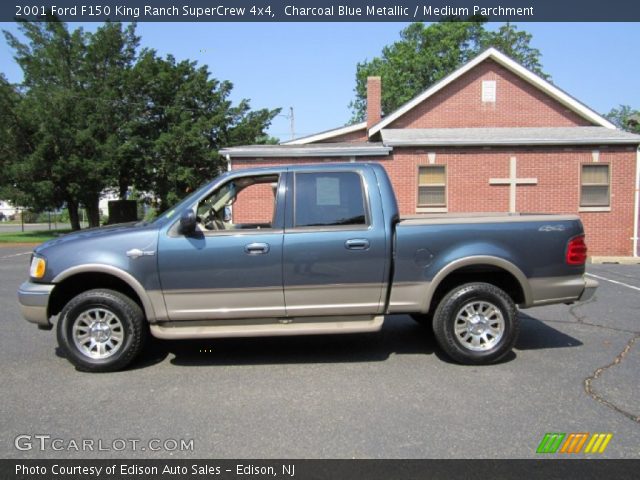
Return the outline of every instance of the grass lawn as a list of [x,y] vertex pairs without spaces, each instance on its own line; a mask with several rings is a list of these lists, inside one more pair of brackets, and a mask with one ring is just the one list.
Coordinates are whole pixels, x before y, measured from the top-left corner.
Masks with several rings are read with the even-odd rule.
[[56,238],[62,234],[70,232],[70,230],[45,230],[41,231],[11,232],[0,233],[0,244],[29,243],[41,243]]

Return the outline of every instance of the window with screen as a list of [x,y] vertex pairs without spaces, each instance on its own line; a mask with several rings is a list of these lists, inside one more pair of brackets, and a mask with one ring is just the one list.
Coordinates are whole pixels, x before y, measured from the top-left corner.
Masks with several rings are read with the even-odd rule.
[[429,165],[431,166],[423,166],[419,167],[418,182],[418,207],[433,207],[442,208],[446,207],[446,171],[445,166]]
[[586,164],[582,165],[581,178],[581,193],[580,206],[585,207],[610,207],[610,166],[607,164]]
[[331,173],[297,173],[295,179],[295,203],[294,210],[296,227],[331,226],[363,225],[367,223],[363,186],[360,175],[354,172],[335,172]]

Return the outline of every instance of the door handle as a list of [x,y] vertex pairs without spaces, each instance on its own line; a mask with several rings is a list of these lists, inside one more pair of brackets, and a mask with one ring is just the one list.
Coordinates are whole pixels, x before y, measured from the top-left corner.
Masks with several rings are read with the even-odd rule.
[[270,249],[269,244],[265,243],[253,243],[245,245],[244,249],[246,254],[253,255],[264,254],[268,253]]
[[367,250],[370,246],[370,242],[366,239],[350,239],[345,242],[345,248],[353,250]]

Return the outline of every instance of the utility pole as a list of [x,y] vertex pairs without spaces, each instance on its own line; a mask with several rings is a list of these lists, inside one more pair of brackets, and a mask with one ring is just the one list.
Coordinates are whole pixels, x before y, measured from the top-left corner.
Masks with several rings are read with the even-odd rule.
[[292,141],[295,137],[295,127],[294,112],[293,107],[289,107],[289,114],[285,115],[286,114],[280,114],[276,116],[281,117],[288,119],[290,124],[290,138]]
[[291,139],[292,141],[295,137],[295,131],[294,112],[293,107],[290,107],[290,112],[288,117],[290,121],[290,131]]

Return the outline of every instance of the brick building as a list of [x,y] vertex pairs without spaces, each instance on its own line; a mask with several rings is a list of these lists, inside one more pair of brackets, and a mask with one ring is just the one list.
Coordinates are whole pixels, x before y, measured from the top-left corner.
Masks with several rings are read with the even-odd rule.
[[[485,212],[576,213],[583,219],[591,255],[638,255],[638,187],[640,172],[640,136],[618,130],[607,120],[577,100],[495,49],[489,49],[390,114],[381,117],[380,99],[382,86],[378,76],[368,79],[367,121],[275,145],[234,147],[222,151],[232,169],[299,163],[374,161],[383,164],[393,182],[402,216],[428,213]],[[256,221],[272,214],[270,203],[263,200],[269,186],[262,186],[263,192],[257,191],[234,206],[234,215],[246,221]]]

